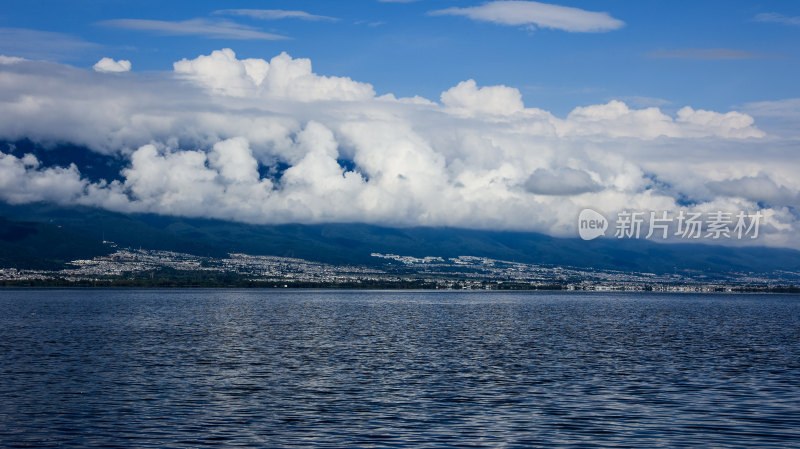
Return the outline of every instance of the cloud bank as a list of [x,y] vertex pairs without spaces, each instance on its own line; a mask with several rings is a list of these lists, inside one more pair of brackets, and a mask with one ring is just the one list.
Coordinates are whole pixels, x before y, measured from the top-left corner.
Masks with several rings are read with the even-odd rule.
[[524,104],[519,90],[508,86],[479,86],[473,79],[462,82],[443,92],[438,100],[377,95],[369,83],[314,73],[310,61],[282,53],[270,59],[238,59],[233,50],[226,49],[175,62],[172,73],[120,76],[52,63],[0,57],[0,139],[30,138],[44,144],[70,142],[124,158],[126,166],[116,181],[88,180],[76,166],[45,167],[32,155],[17,157],[0,147],[0,199],[13,203],[40,201],[94,206],[122,212],[143,212],[259,223],[361,222],[397,226],[444,226],[537,231],[559,236],[575,236],[578,212],[588,206],[611,215],[622,210],[762,211],[768,218],[757,244],[798,247],[798,200],[800,181],[796,175],[796,137],[765,134],[750,115],[736,111],[718,112],[684,106],[672,115],[656,107],[635,109],[620,101],[577,107],[564,118]]

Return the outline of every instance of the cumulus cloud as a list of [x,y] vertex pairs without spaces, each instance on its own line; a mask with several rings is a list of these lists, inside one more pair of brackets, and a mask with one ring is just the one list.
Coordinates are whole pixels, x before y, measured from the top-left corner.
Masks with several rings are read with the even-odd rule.
[[38,160],[33,155],[25,155],[22,159],[0,152],[0,193],[3,199],[12,204],[18,204],[46,200],[66,204],[73,203],[82,197],[88,182],[82,179],[78,170],[73,164],[68,167],[56,167],[40,169]]
[[131,70],[131,62],[127,60],[122,60],[116,61],[112,58],[104,57],[97,62],[93,67],[93,70],[97,72],[127,72]]
[[223,49],[206,56],[202,55],[192,60],[183,59],[174,64],[175,73],[196,83],[217,92],[235,96],[260,96],[285,97],[303,101],[326,100],[361,100],[373,97],[375,93],[371,85],[352,81],[350,78],[320,76],[313,73],[310,59],[294,59],[284,52],[268,61],[261,59],[252,59],[238,60],[232,49]]
[[677,123],[688,124],[690,130],[698,136],[704,136],[703,132],[713,131],[713,135],[717,135],[723,137],[745,138],[752,137],[760,138],[765,136],[765,133],[753,127],[754,119],[750,116],[739,112],[733,111],[723,114],[712,111],[702,110],[695,110],[688,106],[680,109],[677,113]]
[[491,86],[478,88],[476,82],[471,79],[460,83],[441,94],[442,103],[456,112],[468,115],[480,113],[499,115],[510,115],[522,111],[524,107],[520,92],[516,89],[505,86]]
[[531,1],[491,1],[478,6],[461,8],[455,7],[428,12],[431,15],[451,15],[464,16],[474,20],[490,22],[502,25],[520,26],[525,24],[529,29],[540,28],[546,28],[557,29],[572,32],[605,32],[621,28],[626,24],[605,12],[594,12],[572,7],[568,7]]
[[695,110],[687,106],[679,110],[674,118],[665,114],[657,106],[643,109],[630,109],[624,102],[613,100],[606,104],[575,108],[559,128],[562,135],[584,135],[603,134],[613,137],[637,137],[645,139],[652,139],[663,136],[670,137],[705,137],[710,136],[738,138],[759,138],[765,136],[764,132],[753,126],[754,122],[753,118],[745,114],[734,111],[724,113],[702,110]]
[[10,202],[48,201],[96,206],[123,212],[145,212],[261,223],[362,222],[389,225],[421,225],[538,231],[561,236],[574,235],[577,212],[588,206],[610,214],[622,210],[675,210],[688,207],[700,210],[763,210],[773,222],[757,243],[797,247],[797,196],[800,186],[793,162],[798,142],[792,136],[766,135],[748,114],[736,111],[709,111],[686,106],[671,114],[655,107],[637,109],[621,101],[577,107],[564,118],[524,104],[519,90],[509,86],[481,86],[469,79],[441,93],[440,102],[375,94],[371,84],[314,73],[310,61],[282,53],[270,59],[239,59],[231,49],[176,61],[173,72],[119,77],[52,63],[0,57],[0,138],[10,140],[28,137],[45,145],[67,141],[121,157],[127,162],[117,181],[88,180],[76,166],[45,167],[33,156],[16,157],[0,147],[0,199]]

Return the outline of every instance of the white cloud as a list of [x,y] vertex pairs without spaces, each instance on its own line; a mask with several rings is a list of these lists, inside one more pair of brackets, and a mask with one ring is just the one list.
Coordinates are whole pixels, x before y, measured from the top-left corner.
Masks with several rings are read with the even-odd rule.
[[200,56],[192,60],[184,59],[175,63],[174,68],[176,73],[198,84],[217,92],[238,96],[265,95],[275,97],[286,97],[302,101],[327,100],[362,100],[374,97],[372,85],[355,82],[348,78],[319,76],[313,73],[310,60],[300,58],[294,59],[284,52],[268,62],[261,59],[252,59],[238,60],[232,49],[223,49],[206,56]]
[[644,139],[652,139],[660,137],[706,137],[713,136],[727,138],[757,138],[764,137],[764,132],[753,126],[754,120],[748,115],[733,111],[723,114],[711,111],[695,110],[688,106],[678,110],[677,117],[673,118],[663,113],[659,108],[631,109],[621,101],[613,100],[606,104],[575,108],[568,116],[566,120],[557,125],[560,135],[606,135],[610,137],[636,137]]
[[19,204],[46,200],[64,204],[75,203],[84,193],[88,182],[82,179],[78,170],[75,166],[39,169],[39,161],[34,157],[30,155],[20,158],[0,152],[0,198],[12,204]]
[[782,14],[776,13],[762,13],[755,16],[754,20],[758,22],[764,22],[781,23],[789,25],[793,25],[797,26],[800,25],[800,16],[787,16]]
[[695,110],[688,106],[680,109],[677,113],[677,123],[687,124],[691,126],[689,130],[699,136],[703,136],[705,132],[710,132],[714,135],[723,137],[744,138],[753,137],[757,138],[764,137],[765,133],[753,127],[754,119],[750,116],[739,112],[733,111],[723,114],[712,111],[702,110]]
[[497,115],[511,115],[524,109],[521,94],[517,89],[504,86],[491,86],[478,88],[476,82],[471,79],[460,83],[441,94],[442,103],[456,112],[466,115],[472,115],[476,113],[481,113]]
[[311,21],[339,21],[337,18],[320,15],[312,14],[304,11],[294,10],[266,9],[226,9],[214,11],[214,14],[222,15],[245,16],[257,19],[270,20],[287,19],[297,19]]
[[259,179],[256,162],[245,138],[236,138],[216,143],[208,153],[201,151],[175,151],[168,149],[159,150],[155,145],[144,145],[131,155],[131,167],[123,171],[126,180],[120,187],[132,197],[132,202],[126,209],[149,211],[171,215],[206,216],[215,218],[251,221],[268,212],[262,208],[270,198],[272,183],[266,179]]
[[22,62],[26,60],[25,58],[17,57],[12,57],[8,56],[0,55],[0,64],[14,64],[20,62]]
[[490,22],[498,24],[515,26],[526,25],[530,28],[546,28],[557,29],[572,32],[605,32],[621,28],[626,24],[622,21],[614,18],[605,12],[594,12],[576,8],[530,1],[491,1],[478,6],[461,8],[455,7],[428,12],[431,15],[452,15],[465,16],[474,20]]
[[[29,138],[43,143],[72,142],[121,157],[128,163],[118,182],[106,183],[84,179],[76,167],[45,167],[34,158],[0,154],[0,198],[10,202],[52,201],[64,204],[85,204],[126,212],[146,212],[262,223],[363,222],[390,225],[421,225],[538,231],[560,236],[574,235],[577,213],[588,206],[611,214],[622,209],[675,210],[689,202],[696,209],[733,208],[753,211],[763,206],[775,222],[757,243],[798,247],[798,218],[795,213],[800,183],[796,175],[797,138],[790,134],[766,135],[746,112],[710,111],[684,107],[673,115],[655,107],[638,109],[620,101],[577,107],[564,118],[525,105],[518,90],[509,86],[480,86],[471,79],[441,93],[441,104],[418,97],[399,99],[390,94],[376,96],[370,84],[313,73],[310,61],[281,54],[271,59],[238,59],[230,49],[175,62],[175,73],[112,76],[53,63],[0,58],[0,139]],[[770,104],[750,107],[780,115],[783,106]]]
[[174,63],[174,71],[181,76],[214,91],[236,96],[244,96],[250,94],[261,84],[269,69],[269,65],[266,61],[255,59],[237,60],[234,52],[230,49],[216,50],[209,55],[202,55],[192,60],[183,59]]
[[127,72],[131,70],[131,62],[127,60],[122,60],[116,61],[112,58],[104,57],[97,62],[93,67],[93,70],[97,72]]
[[260,40],[276,40],[289,39],[285,36],[264,32],[254,28],[226,20],[209,20],[200,18],[181,21],[172,21],[137,19],[116,19],[99,22],[99,24],[111,27],[118,28],[153,32],[168,35],[194,35],[217,39]]

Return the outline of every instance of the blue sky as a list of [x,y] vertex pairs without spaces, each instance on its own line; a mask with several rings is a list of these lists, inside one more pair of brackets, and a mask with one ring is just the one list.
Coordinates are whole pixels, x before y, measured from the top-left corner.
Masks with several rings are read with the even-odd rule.
[[49,148],[67,142],[121,158],[125,167],[114,181],[88,178],[77,166],[45,166],[33,155],[0,152],[0,199],[12,203],[43,201],[99,207],[122,212],[141,212],[263,223],[357,222],[396,226],[438,226],[536,231],[559,236],[575,236],[578,213],[587,207],[613,216],[623,211],[658,212],[759,212],[765,219],[758,242],[729,242],[800,248],[800,86],[800,2],[706,1],[695,2],[649,1],[379,1],[77,1],[30,0],[5,3],[0,23],[0,141],[30,139]]
[[[578,32],[485,22],[460,15],[430,15],[431,11],[482,5],[475,1],[424,0],[412,2],[346,1],[169,1],[30,0],[5,3],[0,23],[7,36],[0,44],[0,54],[56,60],[81,67],[91,67],[101,56],[131,60],[135,71],[170,70],[173,62],[229,46],[241,57],[271,58],[284,50],[294,57],[311,58],[316,73],[344,76],[374,85],[377,92],[406,96],[420,95],[436,101],[441,92],[463,80],[473,78],[481,85],[505,84],[519,89],[527,106],[544,108],[558,114],[567,114],[573,107],[620,99],[639,106],[659,105],[663,110],[676,110],[685,105],[724,111],[749,102],[778,100],[800,96],[797,79],[800,74],[800,2],[705,1],[697,2],[652,1],[562,1],[557,4],[602,13],[625,23],[617,29],[599,32]],[[215,36],[202,31],[183,35],[157,31],[125,28],[113,20],[132,19],[172,22],[200,19],[211,25],[222,22],[288,38],[277,40]],[[307,20],[300,18],[264,19],[216,12],[222,9],[259,9],[300,11],[337,20]],[[32,33],[16,35],[21,29],[64,34],[51,35]]]

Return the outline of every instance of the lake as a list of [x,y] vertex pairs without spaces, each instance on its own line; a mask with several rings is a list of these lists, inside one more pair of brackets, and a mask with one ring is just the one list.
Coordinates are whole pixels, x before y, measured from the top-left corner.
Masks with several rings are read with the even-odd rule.
[[800,295],[778,295],[409,291],[58,289],[1,289],[0,294],[0,447],[405,447],[493,447],[654,446],[775,447],[800,446]]

